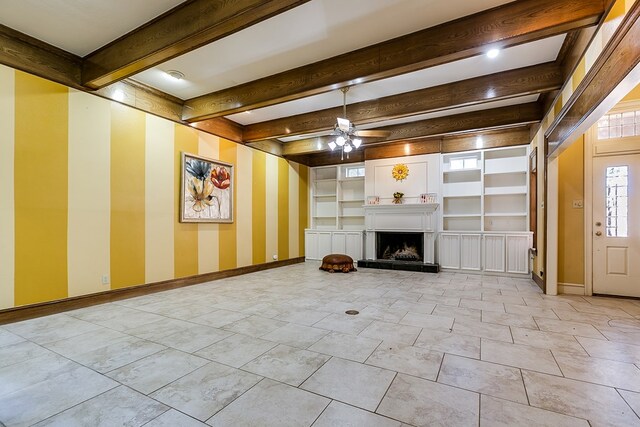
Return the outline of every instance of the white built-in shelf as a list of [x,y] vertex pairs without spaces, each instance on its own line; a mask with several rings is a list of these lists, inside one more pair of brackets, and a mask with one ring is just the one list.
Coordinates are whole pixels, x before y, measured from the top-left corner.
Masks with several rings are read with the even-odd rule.
[[354,173],[353,168],[360,168],[360,175],[364,170],[364,164],[346,164],[333,166],[316,167],[310,169],[310,181],[312,185],[311,229],[331,227],[336,230],[348,229],[353,230],[364,229],[364,216],[363,205],[365,201],[364,189],[365,185],[365,180],[363,176],[346,177]]
[[518,217],[527,216],[527,212],[515,212],[513,213],[485,213],[484,216],[489,217]]
[[[461,153],[449,153],[441,155],[443,215],[443,231],[485,232],[484,231],[507,232],[528,230],[528,150],[527,146],[481,150]],[[451,169],[451,165],[460,166],[462,161],[465,167],[478,165],[478,168]]]
[[470,168],[466,169],[447,169],[443,171],[443,173],[448,174],[454,174],[474,172],[479,172],[483,169],[479,168]]
[[485,196],[500,195],[527,195],[527,190],[526,186],[511,186],[509,187],[485,187],[484,194],[485,192]]
[[496,175],[515,174],[525,174],[527,173],[526,169],[525,171],[517,170],[519,171],[503,171],[489,172],[485,172],[484,176],[491,175]]
[[481,195],[477,194],[466,195],[462,194],[463,195],[454,194],[450,194],[452,195],[443,195],[443,198],[476,198],[480,199],[481,197]]
[[475,214],[445,214],[444,213],[443,218],[468,218],[479,217],[482,215],[479,213]]

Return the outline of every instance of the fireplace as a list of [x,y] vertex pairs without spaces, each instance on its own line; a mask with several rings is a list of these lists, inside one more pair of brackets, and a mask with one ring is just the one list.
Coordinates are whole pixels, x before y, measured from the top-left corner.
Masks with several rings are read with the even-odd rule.
[[376,232],[376,259],[421,262],[423,261],[424,233],[414,232]]
[[365,259],[358,261],[358,267],[406,270],[410,271],[437,272],[440,268],[435,262],[436,239],[438,227],[436,211],[439,204],[417,203],[413,204],[365,205]]

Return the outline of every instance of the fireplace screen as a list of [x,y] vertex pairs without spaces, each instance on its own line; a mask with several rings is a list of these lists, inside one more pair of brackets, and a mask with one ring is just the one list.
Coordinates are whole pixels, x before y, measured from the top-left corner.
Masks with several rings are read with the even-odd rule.
[[395,260],[402,261],[423,261],[423,247],[424,233],[409,233],[387,232],[376,232],[376,255],[377,259]]

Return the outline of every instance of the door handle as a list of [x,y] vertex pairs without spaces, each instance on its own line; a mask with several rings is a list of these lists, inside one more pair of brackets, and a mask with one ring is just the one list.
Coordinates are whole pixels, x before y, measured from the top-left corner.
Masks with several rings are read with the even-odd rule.
[[595,233],[596,236],[601,236],[602,234],[602,232],[600,231],[598,231],[596,232]]
[[596,226],[600,226],[603,224],[599,221],[595,223]]

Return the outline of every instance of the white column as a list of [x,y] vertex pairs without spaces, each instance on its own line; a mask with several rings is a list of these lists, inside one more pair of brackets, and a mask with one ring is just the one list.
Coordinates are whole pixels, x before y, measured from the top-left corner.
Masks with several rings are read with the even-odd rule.
[[546,247],[546,266],[545,270],[546,282],[546,294],[551,295],[557,295],[558,291],[558,214],[559,210],[558,201],[558,189],[559,161],[557,156],[547,162],[547,205],[545,206],[547,214]]

